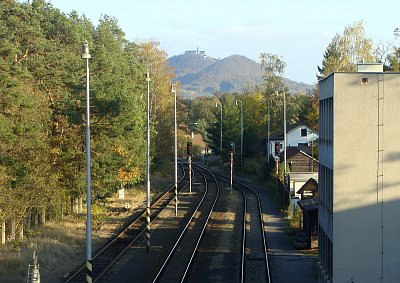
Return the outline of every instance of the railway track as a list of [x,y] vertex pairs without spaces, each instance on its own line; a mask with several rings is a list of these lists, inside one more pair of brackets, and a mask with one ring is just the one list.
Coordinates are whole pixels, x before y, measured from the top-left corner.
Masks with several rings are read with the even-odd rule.
[[[157,228],[153,230],[155,237],[152,242],[154,249],[150,254],[144,254],[140,252],[141,248],[131,248],[129,257],[120,258],[129,247],[142,245],[137,242],[143,233],[145,224],[142,215],[93,258],[94,276],[94,282],[111,282],[115,280],[119,282],[130,282],[138,280],[142,282],[210,282],[214,281],[237,282],[271,282],[263,219],[260,200],[256,191],[250,187],[237,181],[233,182],[233,191],[220,189],[220,182],[230,184],[230,178],[194,164],[193,169],[196,173],[192,179],[199,184],[201,179],[204,186],[197,188],[191,195],[187,191],[187,184],[179,184],[182,202],[178,217],[167,213],[158,220],[158,216],[173,200],[172,187],[170,197],[160,198],[152,204],[152,213],[151,220]],[[65,282],[84,282],[84,267],[74,274]],[[117,261],[118,267],[110,269]],[[225,215],[231,215],[228,220]]]
[[[240,282],[271,282],[271,278],[267,248],[262,211],[261,202],[257,192],[249,186],[240,182],[233,180],[233,189],[239,191],[243,197],[243,205],[241,225],[242,229],[241,233],[242,237],[241,244],[240,273]],[[220,173],[212,172],[205,168],[195,164],[195,168],[208,171],[216,176],[216,178],[230,185],[230,178]]]
[[[144,208],[140,212],[136,213],[131,222],[126,225],[121,232],[96,254],[92,259],[93,270],[92,277],[94,282],[101,278],[114,263],[121,257],[131,244],[139,240],[144,233],[146,224],[145,222],[146,212]],[[151,204],[151,221],[155,220],[163,209],[174,200],[175,193],[174,190],[174,185],[162,193],[154,198]],[[86,272],[84,264],[65,281],[65,283],[70,282],[85,282]],[[181,163],[182,176],[178,181],[178,190],[182,192],[188,184],[188,182],[184,184],[185,171]]]
[[205,187],[205,191],[203,196],[194,211],[188,219],[185,226],[179,236],[172,248],[159,269],[152,282],[182,282],[184,281],[201,240],[209,221],[215,205],[218,199],[220,190],[218,183],[215,178],[211,175],[211,182],[207,180],[207,176],[203,172],[199,171],[202,176]]

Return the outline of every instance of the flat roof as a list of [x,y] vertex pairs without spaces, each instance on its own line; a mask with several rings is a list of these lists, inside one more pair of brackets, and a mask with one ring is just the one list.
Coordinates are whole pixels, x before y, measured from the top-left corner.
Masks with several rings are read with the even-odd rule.
[[331,72],[328,76],[324,77],[320,77],[322,78],[318,80],[318,82],[323,81],[329,77],[335,74],[376,74],[393,75],[400,75],[400,72],[389,71],[386,71],[382,72]]

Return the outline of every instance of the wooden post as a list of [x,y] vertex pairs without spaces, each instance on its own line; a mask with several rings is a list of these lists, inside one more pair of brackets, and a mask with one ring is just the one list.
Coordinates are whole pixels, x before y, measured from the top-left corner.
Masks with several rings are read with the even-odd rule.
[[79,209],[78,198],[74,198],[74,212],[75,214],[79,214]]
[[44,226],[46,223],[46,209],[44,208],[42,208],[41,219],[41,224]]
[[4,220],[2,223],[2,230],[1,243],[3,246],[6,242],[6,224]]
[[24,226],[22,222],[21,225],[19,236],[19,239],[22,240],[23,240],[24,236]]
[[12,218],[11,223],[11,240],[14,241],[15,241],[16,237],[16,219],[14,218]]
[[34,211],[34,227],[37,228],[39,224],[39,219],[38,210],[36,208],[32,211]]
[[83,198],[81,194],[79,197],[79,213],[83,213]]

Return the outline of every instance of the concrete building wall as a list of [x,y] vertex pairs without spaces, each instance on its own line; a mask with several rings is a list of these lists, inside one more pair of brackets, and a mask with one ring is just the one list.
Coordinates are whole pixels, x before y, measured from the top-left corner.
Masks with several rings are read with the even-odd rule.
[[334,282],[379,282],[381,265],[380,263],[381,251],[380,239],[381,231],[380,227],[381,223],[380,206],[376,201],[377,155],[377,77],[370,75],[368,84],[362,84],[361,81],[365,74],[356,74],[334,73],[334,122],[333,159],[334,163],[333,172],[333,267],[333,276]]
[[[331,271],[333,282],[396,282],[400,276],[398,257],[400,253],[400,227],[397,223],[400,212],[400,131],[399,115],[400,97],[400,73],[335,73],[320,82],[320,142],[319,147],[320,175],[319,188],[321,203],[319,210],[320,229],[323,245],[319,251],[324,271],[329,273],[329,254],[332,258]],[[332,213],[329,208],[329,190],[332,190]],[[332,96],[333,113],[329,113],[329,100]],[[320,276],[320,282],[326,282],[327,276]],[[333,241],[331,255],[329,249],[329,241]],[[330,171],[332,175],[331,188],[329,186]],[[328,127],[332,127],[332,133],[329,133]],[[332,118],[332,126],[328,123]]]
[[400,83],[399,74],[385,74],[385,78],[383,83],[384,93],[383,114],[384,118],[383,135],[383,185],[382,190],[383,208],[383,249],[384,253],[383,260],[383,277],[385,282],[390,282],[390,278],[394,282],[399,280],[400,276],[399,260],[400,256],[400,227],[399,223],[400,209],[400,116]]

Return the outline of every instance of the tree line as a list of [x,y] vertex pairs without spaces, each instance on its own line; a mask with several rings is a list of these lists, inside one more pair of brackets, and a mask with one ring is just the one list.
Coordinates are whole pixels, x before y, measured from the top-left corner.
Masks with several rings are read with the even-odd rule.
[[[256,157],[264,154],[264,149],[262,141],[267,135],[267,124],[269,119],[271,133],[283,129],[283,101],[282,92],[286,91],[287,113],[287,124],[290,125],[299,121],[306,122],[312,130],[318,131],[318,117],[319,107],[318,98],[319,94],[318,83],[315,84],[313,90],[309,93],[289,93],[282,80],[286,64],[280,56],[269,53],[261,53],[260,62],[264,71],[263,84],[247,87],[242,93],[229,93],[222,95],[218,93],[211,97],[201,97],[186,102],[189,112],[188,121],[197,122],[196,129],[203,137],[214,152],[228,158],[229,145],[234,142],[237,152],[240,145],[240,103],[234,103],[239,99],[243,106],[244,134],[243,151],[245,157]],[[358,21],[346,27],[342,33],[337,33],[327,47],[323,55],[321,66],[317,66],[317,78],[321,79],[333,72],[356,72],[357,63],[366,63],[379,62],[383,63],[385,71],[400,71],[400,48],[392,43],[381,43],[374,45],[371,39],[366,36],[363,21]],[[220,152],[220,108],[215,107],[216,102],[222,104],[223,152]],[[399,37],[400,31],[395,28],[394,35]]]
[[172,96],[169,89],[173,71],[167,64],[167,55],[156,42],[131,42],[127,40],[116,19],[109,16],[102,16],[97,26],[93,25],[89,19],[74,12],[67,15],[43,0],[20,3],[14,0],[7,0],[0,3],[0,198],[0,221],[10,232],[6,237],[13,238],[32,222],[32,218],[46,220],[46,216],[57,217],[70,213],[78,200],[82,201],[85,190],[85,114],[86,62],[80,58],[83,42],[87,40],[92,58],[90,62],[91,155],[92,179],[91,191],[95,202],[101,201],[116,191],[121,185],[141,183],[145,174],[146,149],[146,105],[147,85],[143,76],[149,69],[151,81],[151,116],[152,158],[154,168],[162,170],[164,165],[172,154],[173,132]]
[[[118,187],[128,184],[139,184],[143,182],[146,170],[146,106],[147,85],[143,76],[148,70],[150,74],[151,150],[152,170],[160,174],[169,174],[173,169],[169,162],[173,155],[173,96],[170,90],[170,83],[174,76],[172,68],[168,65],[166,52],[155,41],[135,42],[128,41],[116,18],[105,15],[101,17],[97,27],[86,17],[73,12],[67,15],[43,0],[21,3],[14,0],[0,1],[0,223],[9,227],[11,239],[41,216],[43,223],[47,217],[58,217],[73,212],[77,202],[82,202],[85,190],[85,61],[80,58],[82,43],[87,41],[92,58],[90,62],[90,81],[92,194],[94,202],[100,202],[115,192]],[[318,86],[309,94],[290,94],[281,81],[286,64],[280,56],[264,52],[259,57],[265,73],[263,84],[249,86],[240,93],[231,93],[187,100],[178,99],[177,111],[178,123],[179,156],[184,157],[185,144],[191,128],[202,135],[208,146],[217,154],[226,157],[231,143],[235,144],[237,153],[240,145],[240,104],[243,105],[244,135],[244,157],[256,157],[264,154],[263,139],[267,133],[267,123],[270,122],[272,132],[280,130],[283,124],[283,103],[282,92],[286,91],[288,124],[306,120],[311,127],[318,128]],[[383,45],[376,49],[372,49],[372,41],[365,37],[362,22],[346,28],[343,34],[337,34],[327,48],[319,71],[320,75],[326,75],[333,71],[352,71],[360,58],[366,62],[379,59],[385,63],[385,69],[399,70],[399,48]],[[222,105],[223,149],[220,153],[220,108],[216,104]]]

